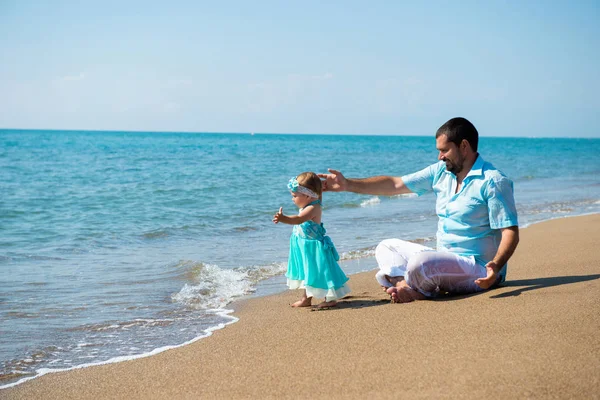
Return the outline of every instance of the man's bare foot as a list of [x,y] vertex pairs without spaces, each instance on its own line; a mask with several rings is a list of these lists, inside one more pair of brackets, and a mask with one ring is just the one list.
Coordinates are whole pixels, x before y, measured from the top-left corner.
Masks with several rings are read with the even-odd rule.
[[331,301],[327,302],[325,301],[316,306],[318,307],[316,308],[325,308],[334,307],[337,305],[337,301]]
[[398,282],[395,287],[391,287],[386,291],[391,297],[392,303],[404,303],[411,302],[417,300],[423,300],[427,297],[415,290],[409,287],[405,280],[401,280],[403,281]]
[[[402,276],[390,277],[392,276],[385,275],[385,279],[393,286],[391,287],[399,287],[400,282],[404,281],[404,277]],[[382,286],[383,291],[387,292],[388,289],[390,289],[390,287],[388,287]]]
[[405,284],[405,280],[403,276],[399,276],[395,277],[388,277],[388,281],[395,287],[400,288],[401,283],[404,282]]
[[290,305],[293,307],[307,307],[311,306],[312,298],[312,297],[308,298],[303,298],[300,300]]

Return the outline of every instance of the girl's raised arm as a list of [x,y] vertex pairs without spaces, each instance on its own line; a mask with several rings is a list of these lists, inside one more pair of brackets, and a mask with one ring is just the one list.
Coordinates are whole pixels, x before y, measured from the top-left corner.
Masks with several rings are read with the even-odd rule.
[[284,215],[281,206],[277,213],[273,217],[272,221],[276,224],[280,222],[287,224],[294,225],[298,225],[303,223],[314,218],[318,214],[318,209],[314,206],[311,205],[304,208],[298,215],[290,216]]

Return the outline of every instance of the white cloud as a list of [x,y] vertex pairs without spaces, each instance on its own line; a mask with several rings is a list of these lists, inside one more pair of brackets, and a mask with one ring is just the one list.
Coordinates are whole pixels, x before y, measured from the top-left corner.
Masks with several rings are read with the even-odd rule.
[[263,82],[259,82],[255,83],[251,83],[247,85],[248,89],[254,90],[257,89],[265,89],[270,87],[273,85]]
[[180,104],[173,102],[169,102],[165,104],[164,103],[163,110],[166,112],[176,112],[180,110],[182,108]]
[[403,79],[395,78],[377,79],[374,84],[378,87],[386,87],[401,88],[405,88],[414,86],[423,85],[424,83],[422,80],[416,77],[412,76],[413,77],[408,77]]
[[194,82],[190,79],[182,78],[172,78],[167,80],[165,84],[165,88],[169,89],[173,89],[183,87],[188,87],[192,86]]
[[82,72],[77,75],[70,75],[59,78],[59,80],[64,81],[79,81],[84,80],[86,75],[84,74],[86,73]]
[[315,105],[315,99],[321,98],[321,90],[335,77],[330,71],[325,73],[313,75],[295,73],[277,77],[263,81],[247,83],[246,88],[247,92],[242,96],[241,104],[239,108],[245,112],[256,114],[272,113],[290,106],[296,108],[305,104]]
[[415,77],[410,77],[406,79],[405,79],[403,83],[406,85],[410,86],[419,85],[423,83],[421,80]]
[[328,72],[320,75],[311,75],[295,74],[291,74],[289,75],[289,79],[295,81],[323,81],[332,79],[335,76],[331,73]]
[[320,75],[293,74],[289,74],[286,79],[278,78],[268,81],[258,82],[254,82],[247,84],[247,88],[251,90],[255,90],[279,88],[283,88],[290,84],[304,83],[311,82],[317,82],[329,80],[333,79],[334,75],[328,72]]

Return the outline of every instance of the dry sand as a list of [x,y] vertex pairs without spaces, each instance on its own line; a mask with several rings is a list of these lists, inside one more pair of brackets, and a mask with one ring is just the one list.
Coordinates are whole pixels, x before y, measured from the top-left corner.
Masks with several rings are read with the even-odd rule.
[[287,305],[297,299],[298,291],[248,300],[235,306],[240,321],[195,343],[146,358],[46,375],[0,392],[1,399],[100,399],[113,398],[142,399],[291,398],[312,399],[489,398],[497,399],[538,398],[590,399],[600,397],[600,214],[542,222],[521,231],[521,242],[510,264],[507,281],[503,287],[480,294],[404,304],[391,304],[373,278],[373,272],[351,275],[352,295],[344,299],[337,309],[318,311],[291,308]]

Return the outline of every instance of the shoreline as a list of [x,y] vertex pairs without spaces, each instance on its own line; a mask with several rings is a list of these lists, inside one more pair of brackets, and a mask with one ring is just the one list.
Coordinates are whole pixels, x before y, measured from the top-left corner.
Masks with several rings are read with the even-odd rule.
[[[215,332],[224,329],[229,325],[240,321],[240,318],[230,315],[236,312],[236,305],[254,299],[272,296],[279,294],[288,290],[285,284],[285,275],[270,277],[257,285],[257,289],[254,292],[241,296],[230,303],[216,314],[223,317],[231,320],[205,329],[204,334],[179,344],[162,346],[145,353],[128,356],[117,356],[104,361],[95,362],[77,365],[69,368],[61,368],[57,369],[45,368],[37,369],[38,375],[24,377],[14,382],[3,385],[0,380],[0,393],[5,389],[15,387],[49,374],[67,372],[80,369],[131,361],[144,358],[151,357],[166,351],[186,346],[210,336]],[[345,260],[343,264],[361,264],[361,262],[371,262],[376,264],[374,256],[364,256],[366,257]],[[269,289],[261,288],[266,282],[267,286],[270,280],[282,280],[281,287],[274,289]],[[372,271],[370,270],[357,272],[347,275],[349,276]],[[265,293],[260,293],[261,289]],[[355,269],[360,267],[354,266]]]
[[[510,262],[508,281],[504,286],[491,292],[485,292],[482,294],[453,298],[447,301],[446,299],[414,303],[406,305],[394,305],[392,308],[388,307],[379,307],[389,302],[385,295],[379,289],[372,276],[372,270],[352,275],[351,282],[353,292],[350,296],[342,301],[343,304],[332,312],[306,313],[302,310],[291,310],[295,312],[290,314],[286,306],[281,304],[281,300],[294,299],[298,295],[293,291],[285,291],[275,294],[269,294],[262,296],[246,296],[230,304],[228,308],[233,308],[233,313],[232,317],[238,320],[227,324],[227,329],[215,329],[211,331],[209,335],[196,338],[186,343],[166,349],[161,349],[160,352],[155,351],[123,362],[124,360],[117,362],[95,364],[88,366],[80,366],[69,369],[65,371],[58,372],[54,370],[50,372],[17,382],[13,385],[4,387],[0,393],[9,395],[14,394],[24,393],[44,385],[55,380],[62,380],[72,381],[69,377],[77,375],[78,377],[82,373],[87,376],[91,374],[92,378],[96,371],[115,368],[116,370],[127,369],[134,364],[156,364],[161,362],[152,360],[158,358],[168,358],[175,353],[180,354],[184,354],[188,351],[197,351],[198,347],[211,347],[213,342],[217,341],[222,346],[236,347],[231,343],[223,345],[222,339],[217,340],[217,337],[226,336],[230,336],[226,332],[234,330],[243,332],[251,327],[259,332],[266,334],[265,327],[256,326],[256,324],[251,323],[251,318],[244,318],[245,313],[252,316],[257,312],[257,307],[263,307],[266,305],[270,305],[268,313],[272,313],[272,316],[267,315],[263,316],[263,320],[280,317],[304,320],[307,315],[335,315],[345,313],[350,313],[367,309],[376,309],[378,312],[380,309],[393,310],[394,315],[399,311],[393,307],[406,307],[414,308],[418,305],[419,309],[423,308],[428,309],[440,304],[449,303],[455,303],[455,300],[480,300],[484,297],[491,297],[487,293],[493,294],[492,298],[503,298],[512,296],[507,296],[499,297],[495,295],[499,292],[506,292],[507,289],[514,286],[515,281],[524,271],[519,270],[518,262],[523,263],[522,258],[528,258],[519,255],[524,239],[517,250],[514,260]],[[583,227],[591,232],[592,237],[587,239],[581,237],[581,229],[576,229],[574,234],[570,236],[565,236],[565,241],[572,244],[572,247],[577,247],[582,240],[588,244],[587,250],[592,250],[592,255],[588,254],[594,261],[598,261],[598,255],[593,253],[594,246],[590,247],[588,241],[598,237],[598,228],[594,228],[594,223],[600,222],[600,214],[592,214],[580,216],[557,217],[553,219],[529,225],[522,230],[523,236],[528,238],[532,235],[535,242],[539,242],[539,236],[546,236],[550,235],[550,239],[554,239],[551,233],[546,232],[545,227],[540,228],[541,223],[547,226],[556,225],[565,226],[558,230],[572,229],[572,225]],[[540,254],[544,255],[550,252],[560,250],[553,246],[547,247],[547,240],[542,240],[538,247],[546,249]],[[598,329],[598,317],[592,319]],[[357,282],[358,288],[354,289],[353,279]],[[221,330],[220,334],[212,335],[212,333],[217,330]],[[96,394],[101,396],[107,394],[101,391]],[[597,262],[595,269],[600,273]],[[322,323],[327,324],[327,319],[325,318]],[[598,387],[598,383],[596,379],[596,390]],[[242,323],[239,324],[233,324],[238,321]],[[352,322],[352,316],[350,316],[350,322]],[[258,313],[265,314],[264,311]],[[76,382],[78,378],[73,378]],[[347,319],[348,315],[343,318]],[[50,398],[54,398],[51,394]],[[557,267],[554,262],[554,267]]]

